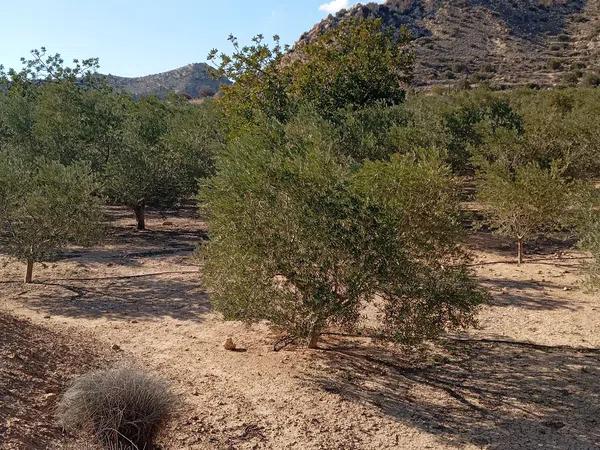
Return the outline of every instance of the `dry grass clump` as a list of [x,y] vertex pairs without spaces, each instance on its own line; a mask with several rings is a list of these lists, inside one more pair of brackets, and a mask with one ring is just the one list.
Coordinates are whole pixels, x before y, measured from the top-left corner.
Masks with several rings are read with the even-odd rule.
[[122,448],[151,449],[158,432],[174,412],[176,400],[167,383],[157,377],[137,368],[126,365],[121,365],[115,368],[91,372],[77,379],[65,393],[58,406],[57,416],[61,425],[69,431],[81,431],[93,433],[105,448]]

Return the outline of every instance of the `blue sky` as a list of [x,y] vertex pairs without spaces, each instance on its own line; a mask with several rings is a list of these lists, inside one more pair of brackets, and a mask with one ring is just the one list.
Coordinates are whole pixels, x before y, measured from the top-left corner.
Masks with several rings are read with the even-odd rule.
[[211,48],[230,51],[226,37],[232,32],[244,43],[255,34],[262,33],[267,36],[279,33],[284,43],[293,43],[304,32],[329,13],[357,2],[348,0],[151,0],[0,0],[0,63],[7,67],[20,67],[19,58],[28,55],[31,49],[44,46],[51,52],[60,52],[67,62],[74,58],[100,57],[101,72],[127,76],[137,76],[164,71],[194,62],[203,62]]

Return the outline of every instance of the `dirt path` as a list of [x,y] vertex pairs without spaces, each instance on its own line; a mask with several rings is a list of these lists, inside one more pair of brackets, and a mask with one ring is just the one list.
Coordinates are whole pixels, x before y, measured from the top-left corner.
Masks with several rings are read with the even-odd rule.
[[[199,270],[190,255],[204,234],[203,224],[186,211],[165,218],[151,214],[147,233],[135,233],[129,216],[115,209],[117,232],[106,245],[89,251],[74,251],[46,268],[36,267],[37,284],[25,288],[20,282],[22,266],[12,263],[0,271],[1,309],[57,331],[77,330],[96,340],[101,350],[109,350],[114,343],[122,350],[115,357],[132,359],[170,379],[186,404],[168,433],[167,449],[269,449],[442,449],[446,448],[527,449],[600,449],[600,331],[600,299],[582,291],[576,270],[582,256],[571,252],[556,258],[552,250],[518,269],[511,263],[511,251],[482,235],[473,238],[481,280],[494,292],[494,303],[481,311],[481,329],[448,339],[426,354],[404,355],[392,347],[380,347],[366,339],[328,335],[320,352],[290,347],[273,352],[274,337],[265,326],[247,327],[238,323],[223,323],[211,310],[201,286]],[[230,335],[246,352],[226,352],[222,344]]]

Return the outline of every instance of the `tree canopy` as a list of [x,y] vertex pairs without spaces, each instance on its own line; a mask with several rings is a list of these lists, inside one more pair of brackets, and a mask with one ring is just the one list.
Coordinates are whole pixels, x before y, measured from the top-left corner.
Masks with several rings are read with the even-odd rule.
[[82,163],[65,166],[59,163],[40,159],[30,164],[25,163],[13,155],[3,151],[0,155],[0,237],[3,247],[10,255],[27,263],[26,282],[32,282],[32,269],[35,262],[46,261],[67,245],[87,245],[96,241],[103,234],[101,203],[97,196],[98,186],[90,171],[89,167]]

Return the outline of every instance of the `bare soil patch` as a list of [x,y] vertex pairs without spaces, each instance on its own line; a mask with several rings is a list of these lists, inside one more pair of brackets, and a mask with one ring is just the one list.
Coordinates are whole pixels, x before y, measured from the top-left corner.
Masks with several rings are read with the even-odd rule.
[[87,336],[83,336],[76,330],[71,330],[69,335],[53,331],[46,327],[34,324],[29,320],[21,319],[0,311],[0,413],[0,449],[35,449],[54,448],[74,438],[65,434],[56,424],[54,417],[55,408],[61,394],[72,377],[98,364],[102,358],[101,354]]
[[[25,287],[20,283],[23,267],[15,262],[0,270],[0,310],[14,317],[26,318],[49,333],[48,342],[59,342],[58,333],[68,332],[73,340],[93,339],[102,351],[116,345],[140,364],[169,379],[184,402],[183,410],[167,432],[162,446],[169,449],[479,449],[600,449],[600,312],[600,298],[583,290],[578,269],[585,256],[556,243],[543,243],[522,267],[515,266],[512,246],[485,234],[473,235],[468,243],[475,253],[474,265],[482,281],[493,293],[492,303],[481,310],[479,329],[450,337],[422,352],[404,352],[394,346],[379,344],[366,337],[332,334],[325,336],[321,351],[309,351],[292,343],[275,352],[274,345],[278,338],[265,324],[249,327],[241,323],[225,323],[210,308],[207,294],[202,290],[201,269],[192,257],[195,246],[206,237],[206,225],[189,210],[149,214],[148,232],[136,232],[129,212],[114,208],[115,232],[103,246],[88,250],[74,249],[46,267],[36,267],[37,284]],[[33,446],[8,448],[46,448],[31,428],[24,434]],[[65,379],[83,367],[67,362],[57,370]],[[226,351],[223,345],[229,336],[243,352]],[[40,383],[44,390],[59,389],[59,385]],[[17,409],[29,408],[25,401]]]

